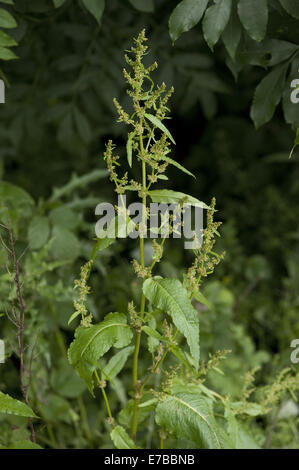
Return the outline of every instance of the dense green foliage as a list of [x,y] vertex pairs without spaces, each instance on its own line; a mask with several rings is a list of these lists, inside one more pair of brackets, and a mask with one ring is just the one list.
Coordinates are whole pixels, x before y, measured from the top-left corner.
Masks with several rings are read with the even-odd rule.
[[[291,103],[291,83],[299,77],[298,5],[296,0],[155,0],[30,0],[0,1],[0,70],[6,86],[6,104],[0,104],[1,137],[0,164],[0,339],[5,340],[6,362],[0,365],[0,446],[12,448],[76,448],[195,447],[214,448],[299,447],[298,364],[292,364],[290,342],[299,336],[298,156],[299,104]],[[153,201],[178,202],[188,194],[190,204],[204,205],[208,218],[206,241],[200,251],[184,250],[181,240],[169,240],[161,246],[144,239],[139,255],[139,240],[94,239],[95,207],[100,201],[116,202],[106,165],[118,193],[130,183],[114,174],[118,162],[135,182],[135,195]],[[147,68],[157,59],[160,68],[149,70],[158,90],[134,87],[129,97],[122,72],[125,62],[123,55],[144,27],[149,39],[149,51],[143,58]],[[154,171],[161,166],[157,188],[144,191],[141,166]],[[155,101],[174,84],[175,91],[168,104],[173,119],[167,120],[166,102],[157,110]],[[153,132],[161,144],[144,154],[140,141],[141,132],[147,140]],[[117,145],[121,157],[119,163],[114,156],[111,137]],[[131,98],[140,122],[129,116]],[[120,118],[128,127],[116,122],[115,104]],[[208,203],[216,196],[217,211]],[[292,159],[288,157],[297,133]]]

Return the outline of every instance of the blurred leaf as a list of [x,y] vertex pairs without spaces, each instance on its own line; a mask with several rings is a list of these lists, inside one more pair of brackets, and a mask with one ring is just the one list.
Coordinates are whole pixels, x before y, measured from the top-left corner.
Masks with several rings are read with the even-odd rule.
[[169,21],[169,27],[170,37],[174,43],[181,35],[183,33],[190,30],[192,28],[200,21],[206,9],[209,0],[183,0],[177,5],[171,14]]
[[66,1],[67,0],[53,0],[53,1],[55,8],[58,8],[62,6]]
[[83,3],[85,7],[94,17],[99,24],[101,24],[101,20],[102,16],[105,6],[105,0],[82,0]]
[[74,110],[74,116],[78,132],[81,138],[84,142],[88,144],[91,141],[92,137],[92,132],[89,123],[87,119],[81,111],[76,107]]
[[51,247],[51,251],[54,258],[58,260],[72,260],[76,259],[79,255],[80,249],[80,245],[79,241],[75,235],[71,231],[64,227],[59,225],[54,225],[52,234],[53,242]]
[[29,225],[28,232],[28,239],[30,248],[34,250],[41,248],[47,241],[50,233],[50,228],[48,218],[40,216],[35,216],[31,221]]
[[8,446],[7,448],[10,449],[41,449],[43,448],[39,445],[31,441],[27,440],[23,441],[16,441]]
[[233,60],[234,60],[237,49],[239,45],[241,39],[242,29],[237,13],[236,7],[234,2],[233,4],[232,11],[227,25],[222,35],[222,39],[227,50]]
[[13,60],[18,58],[14,53],[14,52],[9,49],[4,47],[0,47],[0,59],[5,60]]
[[14,18],[9,12],[2,8],[0,8],[0,27],[9,29],[17,27],[17,24]]
[[149,13],[153,12],[154,10],[154,0],[129,0],[130,3],[138,10],[142,12]]
[[255,41],[260,41],[264,39],[266,33],[268,21],[268,5],[267,0],[239,0],[238,7],[238,11],[241,22],[248,33]]
[[297,19],[299,19],[299,4],[297,0],[279,0],[282,5],[288,13],[292,16]]
[[50,219],[53,225],[59,225],[71,230],[73,230],[79,224],[80,220],[79,216],[71,209],[65,206],[61,206],[52,210],[49,215],[49,219]]
[[65,358],[61,358],[52,372],[51,377],[51,383],[53,390],[63,397],[70,398],[74,398],[78,397],[86,390],[86,386],[83,380],[78,376],[74,370],[67,361]]
[[218,0],[218,2],[209,7],[206,11],[203,21],[203,32],[206,42],[212,50],[214,46],[218,41],[226,26],[228,22],[230,17],[232,4],[232,0]]
[[256,127],[257,128],[266,123],[271,119],[275,111],[275,109],[281,99],[285,84],[286,72],[289,64],[283,64],[276,67],[267,75],[263,79],[259,84],[256,89],[250,113],[252,119]]
[[12,38],[4,32],[2,31],[0,31],[0,45],[1,47],[5,46],[7,47],[16,46],[17,44],[17,42]]

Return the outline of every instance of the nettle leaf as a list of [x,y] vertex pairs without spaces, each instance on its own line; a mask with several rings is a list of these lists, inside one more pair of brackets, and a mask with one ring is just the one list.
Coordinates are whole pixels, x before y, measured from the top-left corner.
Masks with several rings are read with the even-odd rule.
[[234,60],[236,53],[238,47],[241,39],[242,28],[237,14],[237,10],[234,3],[233,6],[229,21],[222,35],[222,39],[225,46],[230,56]]
[[129,0],[133,7],[142,12],[149,13],[154,11],[154,1],[152,0]]
[[210,208],[203,202],[191,196],[184,193],[178,192],[171,190],[152,190],[147,192],[154,203],[178,203],[176,204],[183,203],[188,204],[194,207],[204,208],[205,210]]
[[171,134],[164,124],[155,116],[151,114],[145,113],[145,117],[164,133],[166,134],[171,141],[175,144],[175,142]]
[[19,440],[21,441],[16,441],[8,446],[7,449],[41,449],[43,448],[39,445],[31,441],[27,440]]
[[[174,166],[190,176],[194,177],[196,179],[195,175],[185,168],[180,164],[176,161],[164,155],[162,156],[162,160],[163,160]],[[161,174],[159,179],[161,179],[161,176],[165,176]]]
[[94,17],[99,24],[101,24],[101,20],[102,16],[105,6],[105,0],[82,0],[83,3],[85,7]]
[[147,299],[156,307],[170,315],[176,327],[185,337],[189,346],[191,354],[194,360],[196,370],[198,369],[199,355],[199,323],[198,314],[192,304],[186,289],[183,286],[179,280],[175,279],[155,279],[147,279],[143,285],[143,292]]
[[131,355],[134,350],[134,346],[130,346],[128,347],[123,349],[114,355],[112,357],[109,361],[106,366],[101,369],[102,376],[104,380],[108,380],[112,382],[115,377],[119,374],[125,365],[129,356]]
[[267,27],[268,21],[268,4],[267,0],[239,0],[238,7],[238,12],[241,22],[248,33],[254,41],[259,41],[263,40],[266,34]]
[[68,351],[68,357],[71,364],[76,370],[80,377],[84,379],[92,395],[94,386],[92,376],[94,372],[98,367],[98,360],[113,346],[117,348],[122,348],[128,346],[132,338],[132,332],[129,326],[126,322],[126,315],[119,313],[111,313],[106,316],[102,322],[87,328],[83,327],[78,327],[75,333],[75,338]]
[[257,128],[266,123],[271,119],[275,111],[275,109],[281,99],[285,84],[287,68],[288,68],[288,63],[276,67],[267,75],[263,79],[259,84],[256,89],[253,101],[251,108],[250,115],[256,127]]
[[117,449],[139,449],[139,448],[129,436],[123,427],[118,425],[114,428],[110,434],[112,440],[114,444]]
[[9,395],[5,394],[2,392],[0,392],[0,413],[10,414],[20,416],[27,417],[38,418],[31,408],[24,403],[9,396]]
[[223,433],[216,421],[213,415],[213,409],[211,400],[204,396],[196,385],[190,384],[188,386],[184,385],[176,385],[171,388],[171,392],[165,395],[164,400],[157,406],[155,415],[156,423],[160,426],[166,428],[168,432],[176,436],[177,438],[186,439],[195,443],[199,448],[218,449],[227,447],[228,438],[224,438]]
[[174,43],[181,35],[183,33],[188,31],[196,25],[201,19],[206,9],[209,0],[182,0],[176,7],[171,14],[169,21],[169,27],[170,37]]
[[231,12],[232,4],[232,0],[219,0],[218,2],[211,6],[207,9],[203,21],[203,31],[204,37],[207,43],[212,50],[214,46],[217,43],[227,24],[229,20]]
[[299,2],[296,0],[279,0],[281,4],[288,13],[292,16],[297,19],[299,19]]
[[17,24],[13,16],[6,10],[2,8],[0,8],[0,27],[9,29],[12,28],[16,28],[17,26]]
[[40,216],[35,216],[31,221],[29,225],[28,232],[28,239],[30,248],[34,250],[42,247],[47,242],[50,232],[50,227],[48,218]]

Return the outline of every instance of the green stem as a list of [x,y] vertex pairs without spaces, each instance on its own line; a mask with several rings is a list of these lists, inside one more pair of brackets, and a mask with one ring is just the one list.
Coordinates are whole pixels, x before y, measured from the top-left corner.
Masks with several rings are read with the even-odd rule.
[[[141,338],[141,329],[136,332],[135,349],[133,359],[132,378],[134,394],[134,406],[132,423],[132,427],[131,431],[133,440],[136,440],[136,436],[138,424],[138,408],[140,400],[139,388],[138,373],[138,360],[140,348]],[[146,219],[146,193],[145,195],[146,187],[146,164],[144,160],[142,162],[142,181],[143,193],[142,202],[143,206],[142,217],[142,232],[140,235],[140,260],[142,268],[146,267],[145,266],[144,257],[144,235],[143,231],[145,227]],[[142,291],[140,303],[140,318],[142,323],[144,315],[145,307],[145,303],[146,299]],[[142,155],[144,151],[143,142],[142,136],[140,136],[140,150]]]
[[95,370],[95,375],[100,388],[104,399],[108,415],[111,421],[113,418],[107,395],[100,379],[98,375],[97,370]]

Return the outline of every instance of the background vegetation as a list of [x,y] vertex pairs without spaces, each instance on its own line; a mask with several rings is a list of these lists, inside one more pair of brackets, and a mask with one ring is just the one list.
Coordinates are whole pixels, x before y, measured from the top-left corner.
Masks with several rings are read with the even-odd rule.
[[[73,311],[73,284],[82,263],[88,260],[93,244],[95,219],[94,208],[101,201],[115,202],[103,160],[104,143],[111,137],[124,148],[124,127],[117,124],[113,96],[125,105],[127,101],[122,73],[124,65],[123,53],[142,28],[146,28],[150,46],[149,63],[156,59],[160,63],[154,79],[176,89],[170,104],[172,117],[167,126],[177,141],[171,156],[198,176],[196,180],[170,170],[176,189],[208,202],[215,195],[217,202],[217,219],[223,222],[216,248],[227,255],[202,287],[208,305],[197,302],[201,320],[201,356],[204,361],[217,351],[232,350],[208,377],[209,384],[220,393],[237,400],[254,369],[255,385],[263,388],[275,383],[271,412],[265,415],[253,412],[241,417],[254,439],[243,446],[299,448],[299,419],[297,403],[298,367],[290,362],[290,342],[299,336],[298,310],[299,302],[298,160],[295,149],[292,159],[288,158],[299,124],[299,106],[290,102],[291,81],[299,77],[298,5],[296,0],[235,0],[229,1],[185,0],[174,10],[178,3],[170,0],[56,0],[5,0],[0,4],[0,46],[1,76],[6,85],[6,103],[0,106],[0,222],[6,225],[9,216],[20,266],[23,296],[28,311],[24,336],[26,363],[31,364],[29,378],[31,382],[28,402],[41,418],[36,427],[37,441],[42,447],[111,447],[105,410],[100,394],[95,401],[67,362],[66,352],[75,328],[68,320]],[[96,258],[94,271],[90,279],[93,295],[89,297],[89,307],[98,321],[109,311],[123,311],[132,297],[137,299],[140,288],[134,277],[131,261],[136,254],[129,241],[111,246]],[[20,400],[26,399],[20,383],[20,327],[12,322],[18,294],[6,267],[9,255],[5,246],[0,246],[0,337],[6,341],[6,363],[0,365],[0,390]],[[0,413],[0,445],[21,447],[31,437],[26,418]],[[162,275],[181,278],[191,255],[177,242],[169,245],[159,269]],[[127,403],[130,378],[127,366],[115,380],[112,408],[115,412]],[[143,445],[156,445],[152,418]],[[288,379],[283,386],[280,372],[289,367]],[[5,229],[1,229],[2,240],[7,244]],[[125,426],[124,413],[119,422]],[[168,446],[175,445],[169,437]]]

